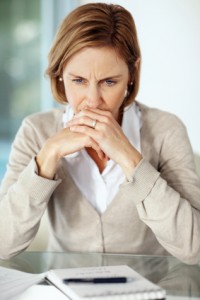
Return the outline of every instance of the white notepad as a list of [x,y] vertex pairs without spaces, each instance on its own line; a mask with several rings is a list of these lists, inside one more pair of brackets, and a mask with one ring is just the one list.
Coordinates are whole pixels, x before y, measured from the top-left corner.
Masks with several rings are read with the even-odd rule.
[[44,285],[34,285],[30,287],[23,292],[9,299],[10,300],[45,300],[43,299],[52,300],[69,300],[69,298],[68,298],[56,288],[54,286]]
[[[108,300],[112,299],[116,300],[120,299],[127,300],[131,300],[164,299],[166,295],[165,290],[145,278],[126,265],[121,266],[107,266],[83,268],[59,269],[51,270],[45,273],[39,274],[32,274],[0,267],[0,300],[6,300],[23,291],[36,283],[38,283],[45,279],[51,284],[58,288],[57,289],[68,297],[73,300]],[[76,278],[92,278],[107,277],[105,278],[114,277],[122,277],[130,278],[132,280],[125,283],[96,284],[90,283],[79,283],[67,284],[63,282],[63,279]]]
[[[150,299],[165,299],[165,291],[157,285],[151,282],[136,272],[128,266],[122,265],[124,266],[108,266],[84,268],[63,269],[57,270],[52,270],[48,272],[47,277],[50,282],[56,286],[66,294],[70,298],[74,300],[87,299],[101,299],[105,300],[108,299],[122,299],[131,299],[135,300]],[[125,283],[105,284],[80,283],[68,284],[63,283],[63,279],[71,278],[106,277],[122,277],[120,276],[134,279],[129,282]]]

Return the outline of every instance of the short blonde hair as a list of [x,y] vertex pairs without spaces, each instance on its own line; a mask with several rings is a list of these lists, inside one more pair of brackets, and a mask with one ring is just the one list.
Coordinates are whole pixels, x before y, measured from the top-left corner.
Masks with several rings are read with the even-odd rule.
[[50,50],[48,58],[49,63],[46,72],[50,79],[52,92],[55,99],[59,102],[63,104],[67,102],[63,83],[59,79],[62,74],[63,68],[72,57],[74,55],[79,51],[86,47],[111,47],[115,49],[120,56],[127,64],[129,70],[131,82],[128,86],[128,95],[125,100],[124,107],[134,101],[139,89],[140,69],[140,51],[135,24],[132,15],[126,9],[119,5],[100,3],[90,3],[85,5],[80,6],[71,12],[62,22],[58,30],[53,44]]

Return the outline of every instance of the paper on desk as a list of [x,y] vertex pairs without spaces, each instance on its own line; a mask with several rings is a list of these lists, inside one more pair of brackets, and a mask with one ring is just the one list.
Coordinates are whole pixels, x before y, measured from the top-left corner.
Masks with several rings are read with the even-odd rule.
[[[6,268],[0,267],[0,300],[20,300],[20,298],[16,298],[19,294],[23,292],[31,286],[42,281],[46,278],[55,286],[69,297],[72,299],[79,299],[83,298],[88,299],[95,297],[105,299],[105,296],[111,297],[128,296],[126,297],[137,300],[139,295],[141,299],[163,299],[165,296],[165,292],[163,289],[149,281],[127,266],[104,266],[100,267],[78,268],[51,270],[45,273],[37,274],[32,274]],[[63,283],[63,278],[69,278],[76,277],[87,278],[88,276],[97,277],[109,277],[124,276],[128,278],[133,278],[134,280],[125,284],[106,284],[96,285],[86,284],[82,285],[78,284],[72,285],[74,284],[67,285]],[[26,292],[35,291],[34,288]],[[43,290],[46,288],[38,288],[37,289]],[[25,292],[26,298],[30,299]]]
[[37,283],[41,282],[44,278],[46,273],[38,274],[32,274],[19,271],[2,267],[0,267],[0,299],[2,300],[6,300],[10,299],[18,294],[22,293],[25,290],[29,287]]
[[[45,277],[61,291],[65,294],[71,299],[78,300],[85,299],[89,300],[94,299],[118,299],[123,298],[124,300],[129,299],[135,300],[138,299],[142,300],[147,299],[165,299],[165,291],[159,286],[151,282],[132,269],[128,266],[124,265],[118,266],[109,266],[87,267],[82,268],[60,269],[49,270]],[[74,283],[67,284],[63,283],[63,279],[70,278],[84,278],[107,277],[125,277],[133,279],[127,283],[109,284],[96,284],[86,283],[82,284]]]
[[51,300],[67,300],[68,298],[56,288],[52,286],[46,285],[34,285],[29,288],[24,292],[21,294],[15,297],[10,299],[11,300],[42,300],[46,299]]

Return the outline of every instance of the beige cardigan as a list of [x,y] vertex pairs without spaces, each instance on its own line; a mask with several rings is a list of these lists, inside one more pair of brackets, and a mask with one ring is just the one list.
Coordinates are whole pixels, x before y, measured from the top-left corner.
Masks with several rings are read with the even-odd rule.
[[177,117],[171,114],[147,107],[138,103],[142,113],[141,144],[143,159],[133,173],[132,182],[125,181],[121,186],[118,193],[106,211],[101,216],[83,196],[73,182],[65,167],[65,160],[61,158],[55,180],[49,180],[38,176],[35,161],[35,157],[47,138],[56,133],[61,127],[62,111],[56,109],[49,112],[32,115],[25,119],[14,141],[6,175],[2,183],[0,191],[0,257],[4,259],[17,254],[28,247],[36,234],[44,211],[48,209],[50,229],[49,235],[49,251],[75,251],[125,253],[163,255],[171,254],[183,261],[192,264],[200,261],[200,182],[195,170],[193,154],[184,125],[180,121]]

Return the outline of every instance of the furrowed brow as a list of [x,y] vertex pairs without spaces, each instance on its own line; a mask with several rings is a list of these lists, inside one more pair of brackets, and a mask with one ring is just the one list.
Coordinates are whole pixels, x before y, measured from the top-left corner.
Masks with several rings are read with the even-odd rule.
[[[102,81],[112,79],[118,79],[124,76],[121,74],[113,75],[115,74],[111,75],[101,79],[98,80]],[[86,80],[87,80],[87,79],[80,75],[72,73],[68,73],[68,76],[76,78],[80,78]]]

